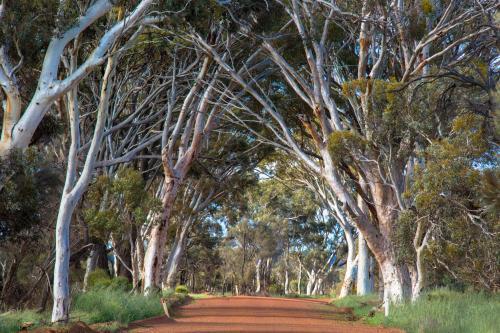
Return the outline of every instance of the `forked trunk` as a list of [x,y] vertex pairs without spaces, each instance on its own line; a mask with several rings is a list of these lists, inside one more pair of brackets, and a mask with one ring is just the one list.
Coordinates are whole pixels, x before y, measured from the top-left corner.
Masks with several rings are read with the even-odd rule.
[[316,281],[316,272],[313,270],[309,273],[309,278],[306,287],[306,294],[309,296],[313,295],[312,294],[314,285]]
[[163,210],[160,222],[153,226],[144,259],[144,270],[143,289],[145,294],[149,294],[153,290],[160,288],[161,280],[161,268],[164,254],[164,250],[167,238],[167,234],[168,226],[173,206],[177,193],[179,183],[171,179],[166,181],[166,188],[162,200]]

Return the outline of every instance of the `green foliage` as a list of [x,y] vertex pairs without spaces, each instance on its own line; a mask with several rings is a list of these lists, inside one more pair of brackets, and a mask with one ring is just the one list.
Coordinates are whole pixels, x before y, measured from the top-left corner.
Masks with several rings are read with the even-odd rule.
[[272,295],[278,295],[283,294],[283,287],[281,285],[277,284],[271,284],[268,288],[268,292]]
[[377,307],[381,302],[376,294],[369,294],[371,295],[361,296],[350,295],[332,302],[335,306],[342,307],[346,307],[353,308],[353,312],[356,317],[359,318],[367,317],[374,307]]
[[133,321],[150,317],[157,316],[163,313],[159,295],[145,296],[138,294],[131,294],[127,291],[105,288],[95,289],[75,295],[72,303],[73,315],[89,324],[103,322],[116,321],[122,324],[127,324]]
[[[427,259],[433,262],[433,267],[441,267],[443,263],[453,269],[452,277],[477,287],[495,290],[500,283],[497,273],[498,258],[497,251],[499,245],[498,240],[494,235],[499,229],[495,195],[499,190],[493,188],[492,173],[496,173],[497,163],[489,146],[482,117],[468,113],[457,116],[452,122],[450,135],[443,139],[432,142],[422,154],[426,167],[415,167],[415,180],[410,190],[416,210],[401,215],[399,227],[395,234],[402,236],[415,228],[412,224],[417,219],[423,219],[426,225],[433,225],[435,238],[429,244]],[[435,283],[444,283],[442,278],[450,272],[434,270]],[[410,239],[406,238],[398,248],[403,249],[410,244]]]
[[91,207],[84,210],[84,217],[89,226],[90,231],[93,236],[103,240],[110,232],[119,233],[126,232],[131,227],[142,224],[146,219],[148,212],[158,212],[162,204],[155,197],[145,190],[145,185],[144,180],[141,174],[138,170],[131,168],[120,168],[113,179],[103,175],[99,176],[89,188],[87,196],[87,201]]
[[349,161],[349,156],[354,153],[363,151],[368,143],[362,137],[358,135],[353,131],[347,130],[342,131],[336,131],[332,133],[329,137],[328,143],[328,147],[331,154],[332,158],[335,162],[345,161]]
[[406,210],[401,212],[398,218],[398,222],[393,234],[393,240],[395,243],[397,258],[398,261],[404,263],[413,263],[415,256],[415,250],[413,244],[413,238],[415,234],[417,226],[415,222],[417,218],[418,218],[413,210]]
[[88,287],[89,289],[100,288],[105,288],[109,287],[111,282],[111,278],[108,273],[105,270],[101,269],[96,269],[96,270],[90,273],[88,277]]
[[496,294],[491,295],[480,293],[462,293],[443,289],[439,289],[422,295],[415,303],[407,303],[391,307],[389,317],[385,318],[381,311],[372,311],[382,303],[376,295],[360,296],[349,296],[332,302],[336,306],[352,308],[356,318],[371,324],[402,328],[409,333],[444,333],[453,332],[476,333],[492,333],[496,331],[500,324],[497,314],[500,310],[500,297]]
[[186,294],[186,296],[189,292],[188,288],[186,287],[188,286],[182,285],[177,285],[175,288],[175,293]]
[[498,314],[500,311],[500,297],[497,295],[490,295],[479,293],[460,293],[441,289],[423,295],[415,302],[392,308],[391,313],[385,324],[391,326],[397,326],[409,333],[446,333],[450,332],[473,333],[492,333],[497,331],[500,326],[500,320]]
[[51,216],[52,200],[57,194],[61,182],[56,170],[36,149],[30,148],[23,152],[19,150],[13,150],[7,158],[0,159],[0,239],[13,241],[21,239],[33,239],[39,237],[44,216]]
[[120,290],[125,291],[130,290],[131,286],[127,278],[119,276],[111,278],[106,271],[101,269],[98,269],[93,272],[89,274],[88,281],[88,288],[91,290],[103,289]]
[[48,314],[41,314],[34,311],[28,310],[23,311],[11,311],[1,314],[0,315],[0,332],[5,333],[15,333],[20,331],[20,327],[22,323],[26,322],[30,322],[34,323],[33,327],[37,327],[42,325],[47,322]]
[[175,290],[170,288],[165,288],[167,289],[162,289],[162,292],[161,293],[163,297],[169,297],[175,293]]
[[430,15],[433,11],[433,6],[431,0],[422,0],[421,6],[422,10],[423,11],[425,15]]

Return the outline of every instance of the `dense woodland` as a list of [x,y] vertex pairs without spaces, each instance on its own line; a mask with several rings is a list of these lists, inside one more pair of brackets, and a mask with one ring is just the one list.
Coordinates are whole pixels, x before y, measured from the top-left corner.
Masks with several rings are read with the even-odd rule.
[[97,276],[140,295],[185,284],[191,291],[251,295],[330,294],[337,297],[378,293],[388,314],[391,304],[417,299],[423,291],[438,287],[494,293],[500,288],[499,154],[498,82],[500,65],[497,1],[491,0],[228,0],[0,0],[0,309],[52,309],[52,322],[68,321],[72,295],[86,291]]

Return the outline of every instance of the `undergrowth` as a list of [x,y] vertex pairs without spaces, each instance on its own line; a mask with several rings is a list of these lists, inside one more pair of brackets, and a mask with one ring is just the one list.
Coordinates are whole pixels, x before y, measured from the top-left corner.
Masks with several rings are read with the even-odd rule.
[[439,289],[424,294],[414,303],[409,302],[398,306],[391,307],[389,317],[385,318],[382,311],[372,311],[380,302],[375,294],[363,297],[351,296],[333,302],[335,306],[351,307],[356,317],[364,322],[374,325],[381,325],[402,328],[408,333],[450,333],[454,332],[467,333],[497,333],[500,326],[500,295],[496,294],[492,295],[468,292],[464,293],[443,289]]

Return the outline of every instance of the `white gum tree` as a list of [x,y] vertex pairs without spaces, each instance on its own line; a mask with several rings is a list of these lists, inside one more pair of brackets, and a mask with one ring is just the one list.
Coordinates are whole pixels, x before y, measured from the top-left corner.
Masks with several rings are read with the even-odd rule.
[[[0,157],[5,155],[13,148],[26,148],[30,143],[33,135],[43,118],[53,103],[67,93],[99,66],[105,62],[113,45],[121,38],[128,35],[130,31],[143,19],[148,9],[155,2],[151,0],[141,0],[130,12],[115,23],[109,26],[96,42],[93,50],[66,76],[61,76],[62,58],[68,46],[84,32],[94,25],[99,19],[110,13],[114,6],[112,0],[98,0],[92,2],[75,20],[69,27],[57,26],[46,49],[43,62],[40,67],[34,94],[25,103],[21,97],[22,85],[16,74],[23,65],[23,55],[19,54],[16,60],[11,59],[7,50],[7,46],[0,42],[0,85],[4,98],[2,105],[3,110],[2,131],[0,141]],[[58,13],[63,12],[67,1],[60,1]],[[8,5],[3,2],[0,16],[9,10]]]

